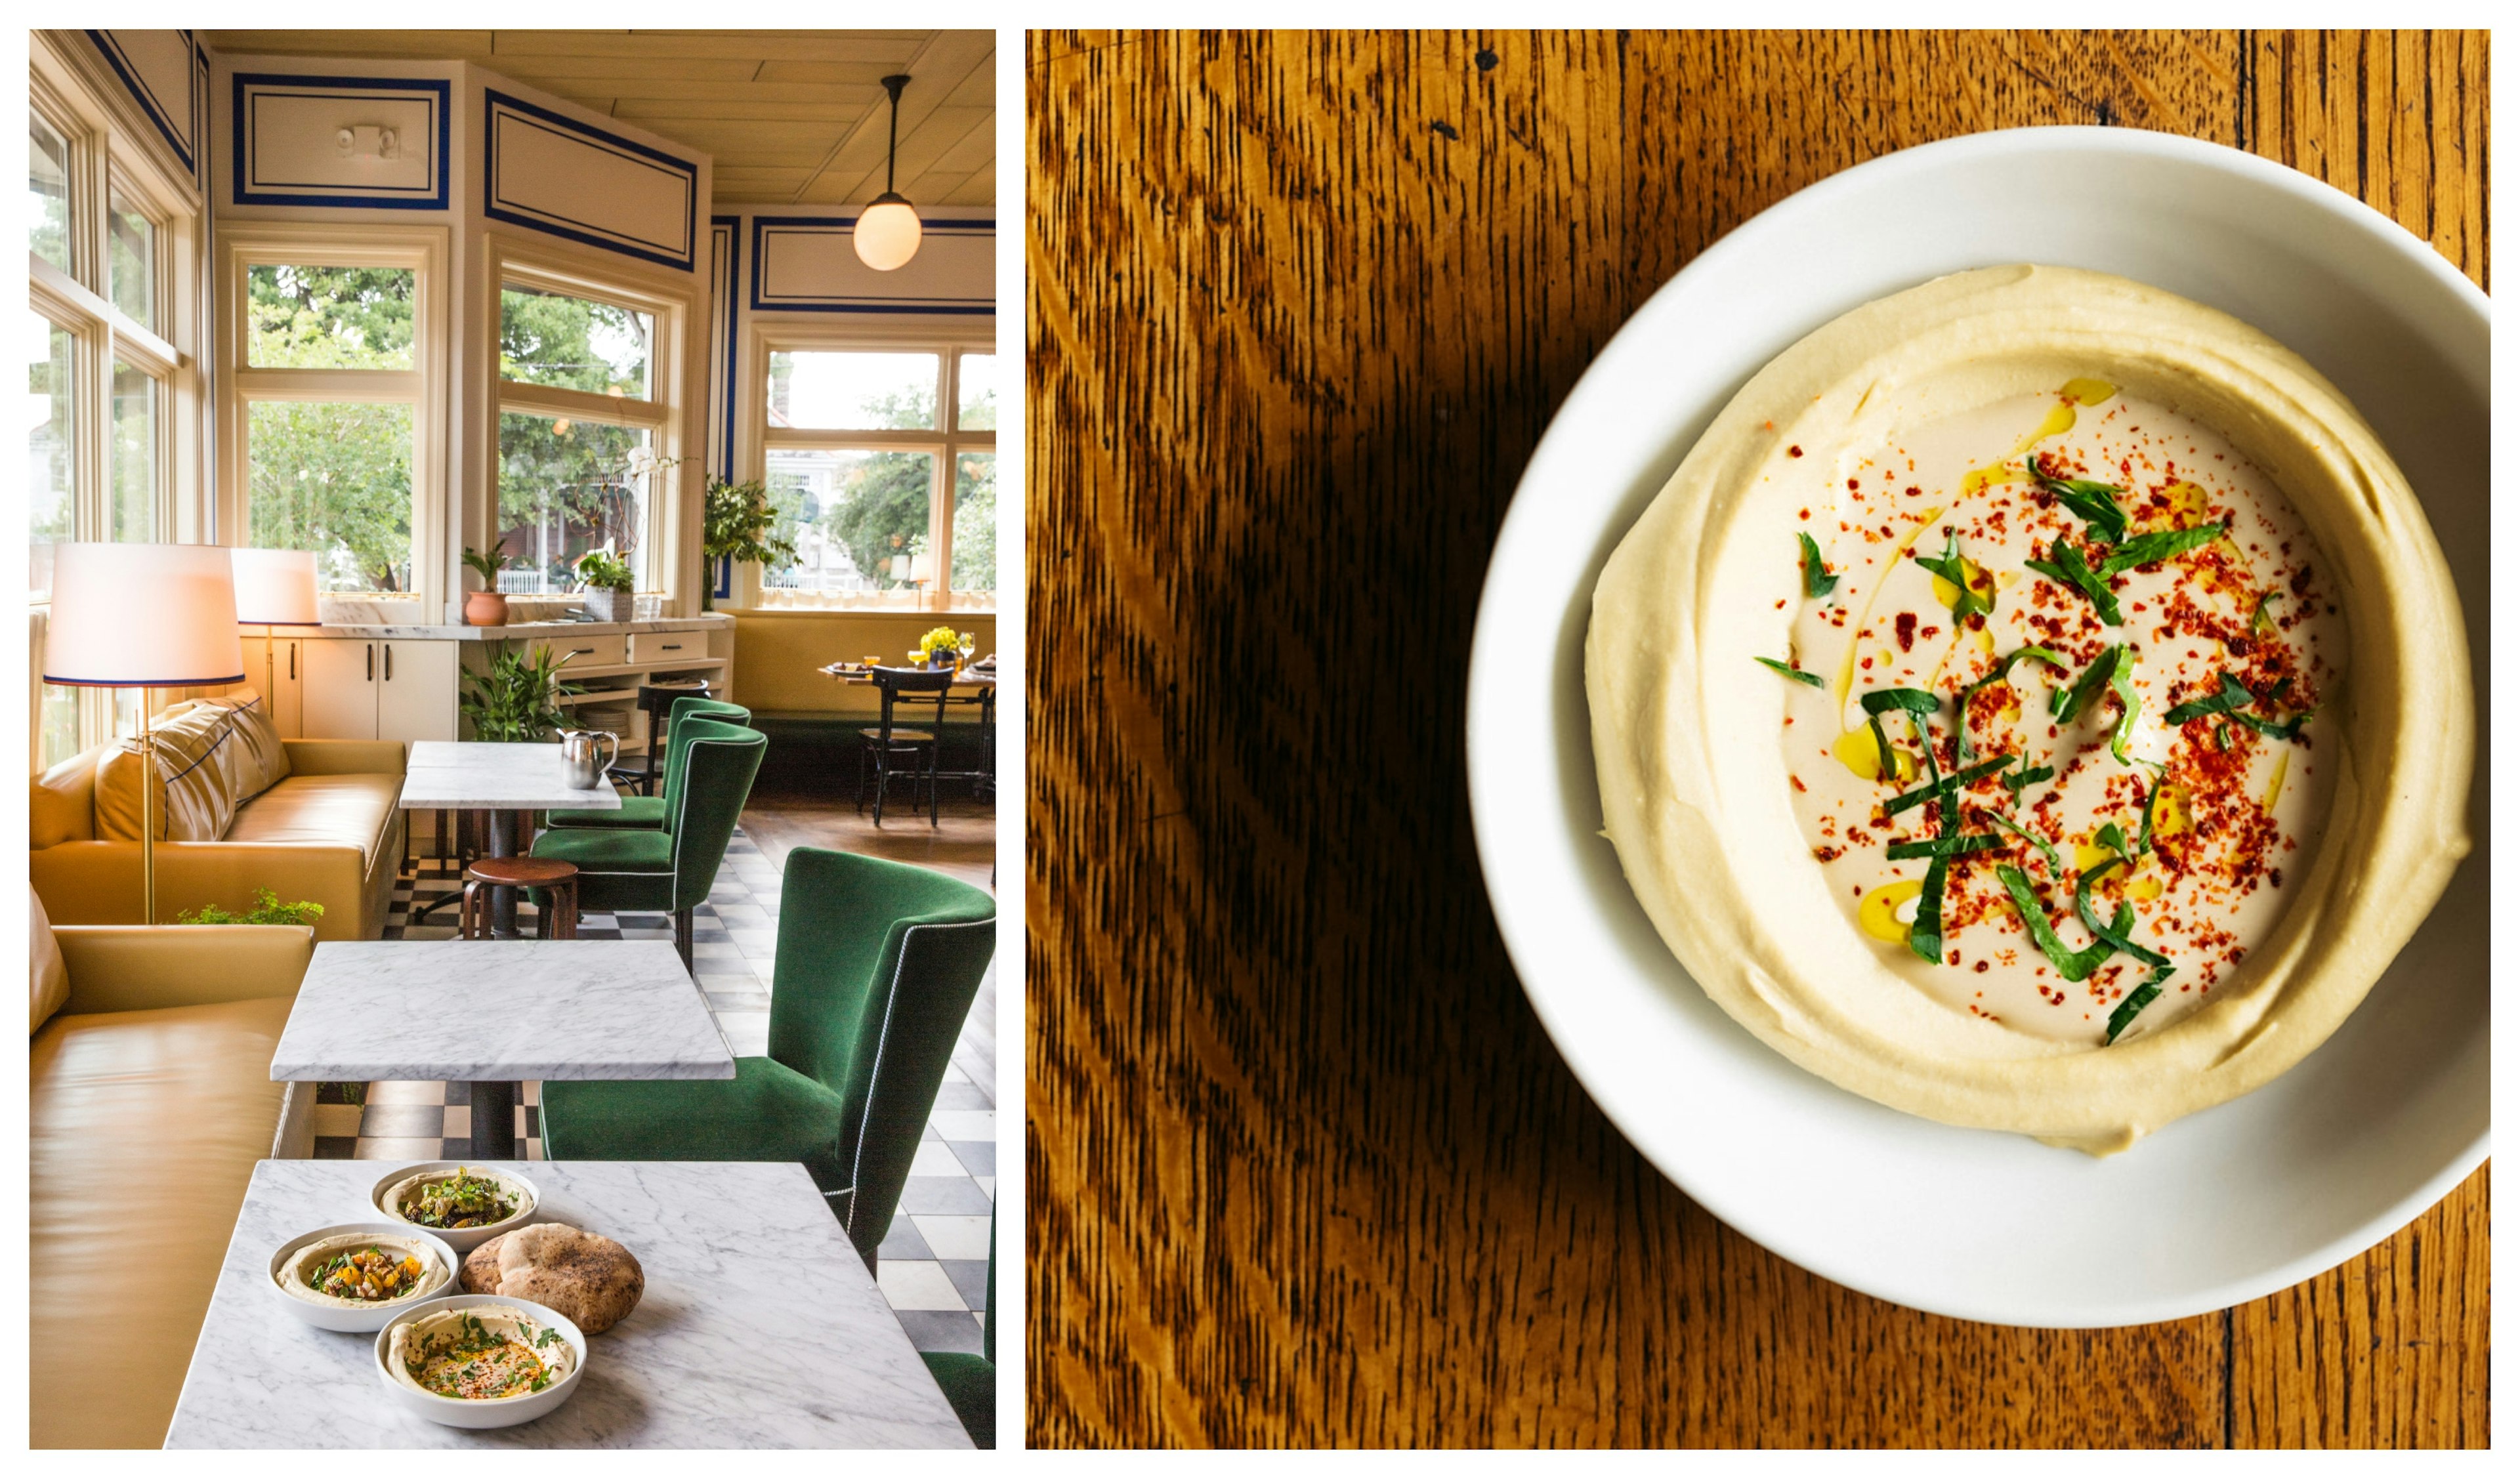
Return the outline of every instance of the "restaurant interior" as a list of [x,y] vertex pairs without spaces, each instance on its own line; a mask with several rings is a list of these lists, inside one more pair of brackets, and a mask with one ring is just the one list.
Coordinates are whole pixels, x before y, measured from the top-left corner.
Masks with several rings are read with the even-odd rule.
[[987,31],[35,30],[29,34],[29,771],[31,1439],[35,1447],[988,1447],[996,1423],[996,419],[994,35]]

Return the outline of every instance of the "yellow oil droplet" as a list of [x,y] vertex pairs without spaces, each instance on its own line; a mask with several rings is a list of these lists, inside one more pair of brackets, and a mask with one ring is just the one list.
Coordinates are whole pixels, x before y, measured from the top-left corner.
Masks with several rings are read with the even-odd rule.
[[2069,431],[2075,426],[2078,418],[2071,402],[2061,402],[2051,408],[2036,428],[2015,445],[2011,454],[2017,456],[2027,451],[2039,441]]
[[[1833,689],[1837,703],[1842,707],[1849,699],[1859,650],[1868,627],[1872,610],[1880,596],[1881,588],[1877,582],[1866,599],[1866,603],[1852,628],[1856,635],[1844,648]],[[1939,506],[1922,511],[1915,525],[1888,555],[1884,568],[1894,565],[1943,512]]]
[[2278,752],[2270,786],[2264,798],[2264,809],[2272,812],[2283,789],[2287,777],[2290,750]]
[[1905,944],[1909,936],[1909,925],[1897,919],[1897,911],[1903,904],[1921,895],[1922,880],[1896,880],[1871,890],[1859,904],[1859,922],[1866,933],[1886,943]]
[[2027,474],[2023,469],[1999,463],[1971,471],[1962,477],[1958,495],[1964,499],[1982,492],[1991,487],[2026,480]]
[[2152,810],[2152,828],[2154,836],[2176,836],[2185,831],[2191,824],[2186,794],[2182,786],[2163,785],[2154,799]]
[[2077,842],[2075,849],[2075,866],[2077,874],[2087,874],[2096,867],[2117,857],[2117,853],[2107,848],[2093,845],[2088,842]]
[[2075,378],[2066,382],[2060,392],[2087,406],[2095,406],[2116,394],[2117,387],[2106,381],[2090,378]]
[[[1961,569],[1970,589],[1983,598],[1991,598],[1995,593],[1995,580],[1985,569],[1963,556],[1960,560]],[[1932,576],[1932,588],[1936,601],[1947,608],[1955,607],[1960,597],[1960,588],[1942,575]]]
[[[1883,773],[1881,757],[1875,745],[1870,726],[1867,725],[1843,734],[1835,746],[1836,755],[1856,776],[1867,780],[1881,780]],[[1914,760],[1908,754],[1893,744],[1889,756],[1892,771],[1897,781],[1906,782],[1915,775]]]
[[1993,655],[1996,650],[1995,636],[1991,627],[1981,627],[1974,635],[1977,643],[1986,654]]
[[2165,890],[2160,878],[2147,876],[2135,879],[2127,886],[2127,894],[2131,899],[2140,902],[2148,902],[2160,898]]

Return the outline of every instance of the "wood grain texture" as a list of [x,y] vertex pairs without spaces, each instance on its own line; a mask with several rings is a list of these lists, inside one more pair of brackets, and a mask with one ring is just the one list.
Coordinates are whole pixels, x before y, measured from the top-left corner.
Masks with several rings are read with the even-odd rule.
[[2487,41],[2480,35],[2028,34],[1370,34],[1244,36],[1053,32],[1028,42],[1028,1436],[1035,1444],[2481,1444],[2486,1440],[2487,1176],[2482,1173],[2371,1254],[2275,1297],[2178,1323],[2092,1333],[2003,1329],[1915,1314],[1815,1278],[1728,1230],[1663,1181],[1598,1114],[1537,1027],[1494,930],[1472,851],[1462,772],[1463,672],[1488,554],[1515,479],[1554,408],[1618,324],[1699,249],[1789,192],[1878,154],[1951,134],[2038,122],[2098,122],[2190,133],[2261,152],[2362,195],[2484,283]]

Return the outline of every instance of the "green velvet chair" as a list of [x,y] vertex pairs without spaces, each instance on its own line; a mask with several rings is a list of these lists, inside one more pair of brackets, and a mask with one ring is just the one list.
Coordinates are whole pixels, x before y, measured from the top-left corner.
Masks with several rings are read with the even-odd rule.
[[988,1300],[983,1321],[983,1353],[977,1356],[959,1352],[921,1352],[922,1358],[977,1448],[993,1449],[996,1388],[994,1362],[995,1312],[995,1215],[991,1221],[991,1250],[987,1277]]
[[930,871],[854,854],[798,846],[787,858],[773,980],[768,1057],[739,1057],[733,1081],[546,1082],[541,1105],[545,1153],[553,1159],[792,1161],[806,1165],[869,1266],[886,1232],[958,1035],[994,951],[995,901],[980,889]]
[[687,717],[698,716],[739,726],[749,726],[751,711],[740,705],[702,697],[686,696],[675,699],[669,711],[665,731],[661,793],[655,796],[624,796],[619,810],[572,809],[546,812],[546,825],[558,829],[591,828],[661,829],[676,800],[679,777],[677,754],[670,741],[676,727]]
[[692,910],[707,896],[765,752],[767,738],[758,731],[689,716],[674,728],[668,741],[668,771],[679,770],[674,808],[658,829],[575,828],[546,829],[536,838],[529,855],[576,864],[579,911],[671,914],[677,949],[688,968],[692,961]]

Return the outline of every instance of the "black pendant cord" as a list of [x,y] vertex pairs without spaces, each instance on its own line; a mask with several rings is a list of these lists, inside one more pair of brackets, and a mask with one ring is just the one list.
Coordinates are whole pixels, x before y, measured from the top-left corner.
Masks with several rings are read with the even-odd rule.
[[903,88],[910,79],[907,74],[894,74],[880,80],[890,96],[891,110],[888,125],[886,196],[894,194],[894,174],[897,153],[898,103]]

